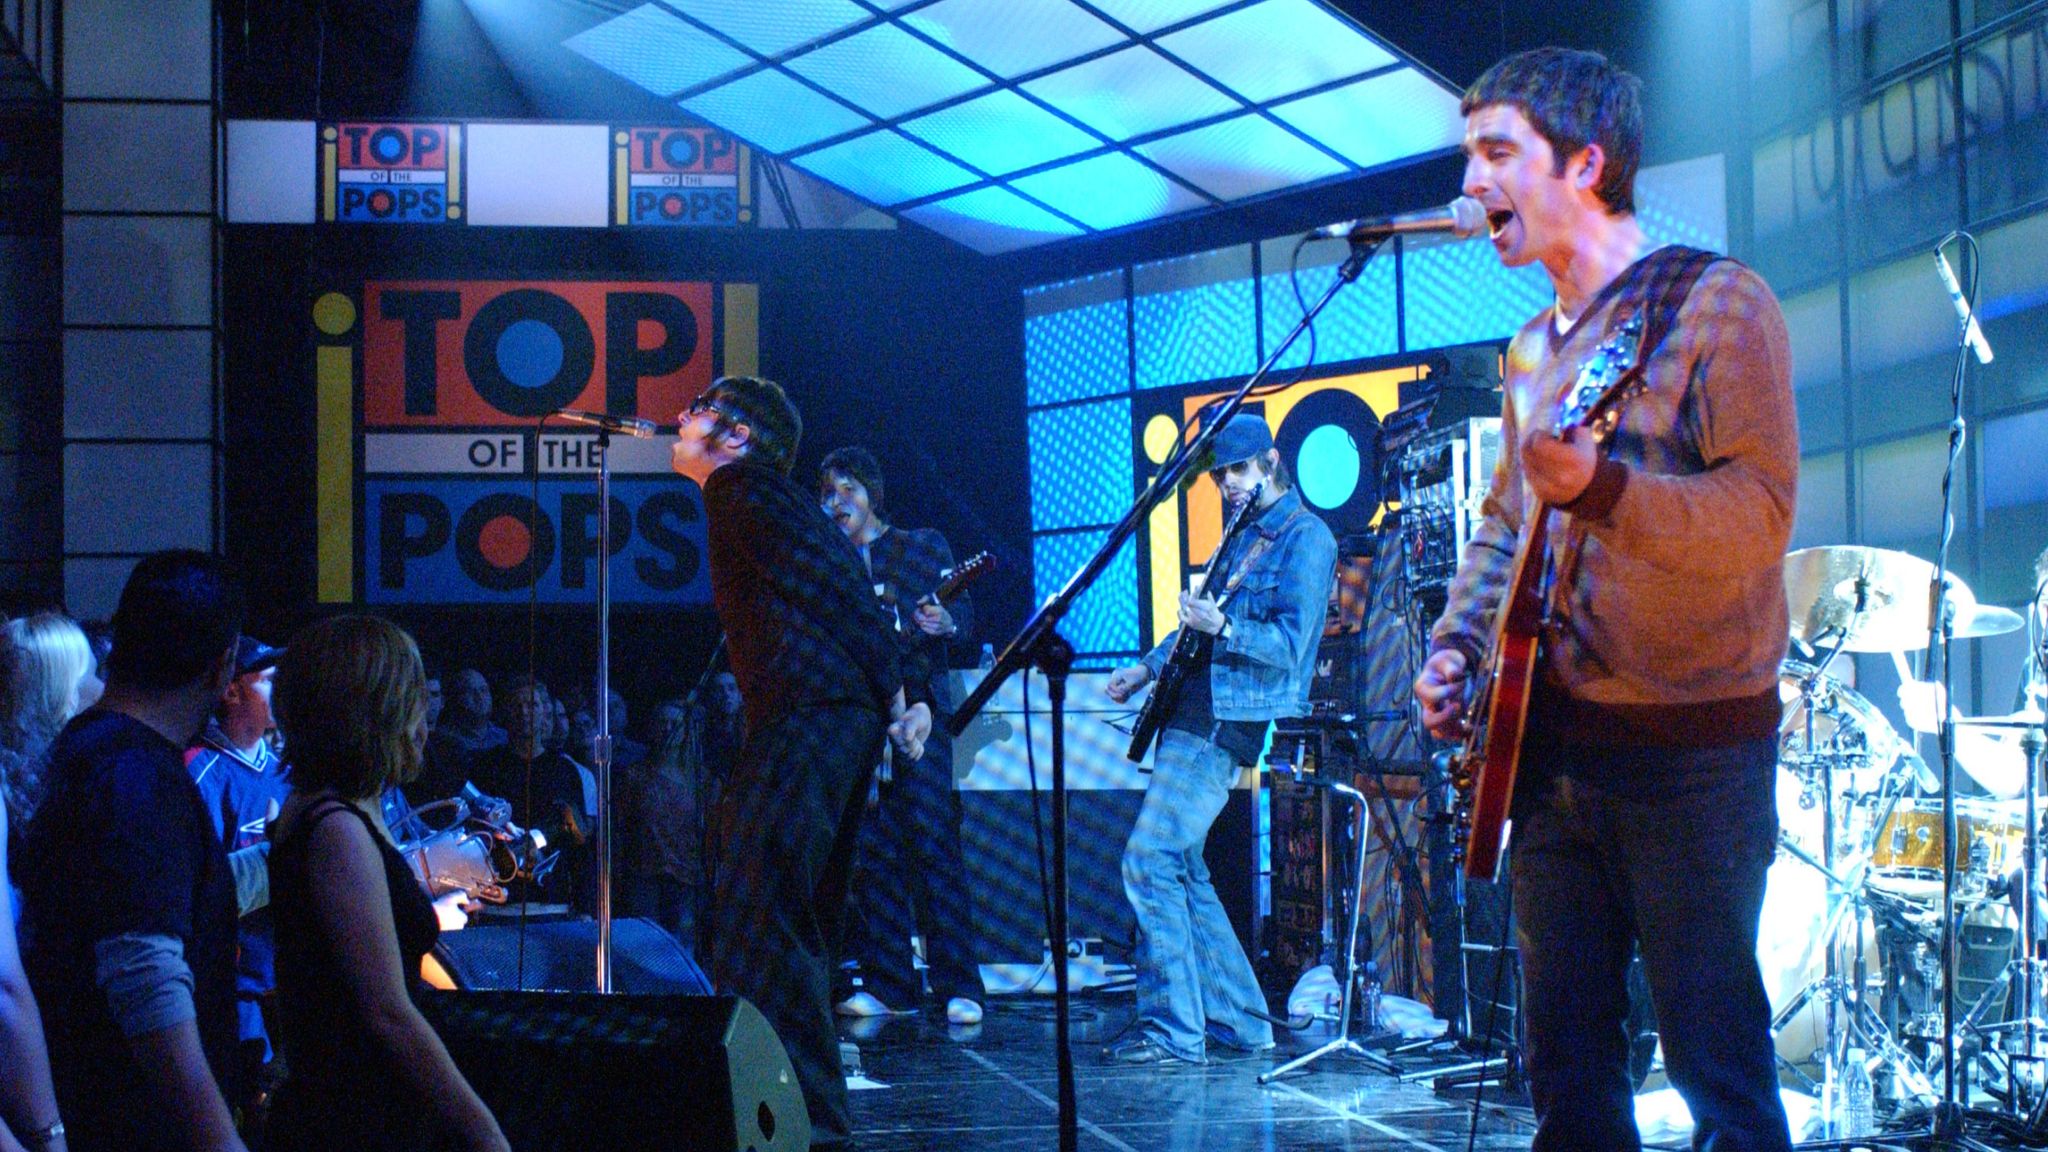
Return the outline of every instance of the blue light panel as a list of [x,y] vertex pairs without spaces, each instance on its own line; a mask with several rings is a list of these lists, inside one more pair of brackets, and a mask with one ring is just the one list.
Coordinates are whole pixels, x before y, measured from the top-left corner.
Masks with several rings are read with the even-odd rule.
[[1134,495],[1130,400],[1124,398],[1095,403],[1031,411],[1027,416],[1028,451],[1034,532],[1114,523]]
[[1097,230],[1107,230],[1199,207],[1206,203],[1199,195],[1122,153],[1108,153],[1014,180],[1013,187]]
[[788,60],[788,68],[880,117],[889,119],[970,91],[988,84],[983,76],[894,25],[880,25]]
[[1129,312],[1121,270],[1024,291],[1024,328],[1026,403],[1035,406],[1123,392],[1130,389],[1129,352]]
[[1160,38],[1158,46],[1219,83],[1254,102],[1267,101],[1393,64],[1393,55],[1312,0],[1267,0],[1247,8],[1226,14]]
[[992,175],[1003,175],[1097,148],[1102,143],[1095,137],[1048,112],[1013,91],[1005,88],[903,123],[903,129],[948,154]]
[[682,108],[771,152],[783,153],[871,124],[869,118],[775,70],[763,70],[681,101]]
[[1149,48],[1136,46],[1074,66],[1022,85],[1026,91],[1111,138],[1121,140],[1224,113],[1239,106],[1234,100]]
[[967,59],[1006,79],[1081,56],[1124,40],[1122,33],[1066,0],[944,0],[906,15],[904,22]]
[[1511,270],[1501,265],[1488,240],[1480,238],[1465,241],[1404,243],[1402,262],[1406,346],[1412,351],[1509,338],[1539,311],[1554,302],[1554,289],[1538,264]]
[[[1391,250],[1384,250],[1367,263],[1357,282],[1339,292],[1313,326],[1315,362],[1325,364],[1391,355],[1400,349],[1395,283],[1395,260]],[[1259,356],[1269,355],[1303,315],[1288,275],[1289,252],[1295,242],[1290,238],[1265,242],[1262,248],[1263,274],[1260,282],[1263,328]],[[1302,296],[1311,303],[1326,290],[1348,248],[1342,241],[1314,242],[1303,250],[1298,280]],[[1310,336],[1305,333],[1276,364],[1276,368],[1296,368],[1308,363]]]
[[1463,118],[1458,112],[1459,97],[1414,69],[1404,69],[1299,100],[1275,105],[1272,114],[1340,153],[1359,167],[1368,169],[1421,154],[1458,146],[1463,136]]
[[1223,6],[1228,0],[1091,0],[1094,6],[1112,19],[1140,34],[1148,34]]
[[1001,187],[987,187],[905,210],[904,216],[985,254],[1009,251],[1083,233],[1082,229]]
[[975,175],[895,131],[885,130],[871,133],[795,157],[793,162],[864,199],[885,206],[936,194],[973,182]]
[[1254,112],[1140,145],[1137,152],[1221,200],[1232,200],[1332,177],[1349,171],[1344,164]]
[[[1078,598],[1060,626],[1060,632],[1073,646],[1081,659],[1098,654],[1132,654],[1140,650],[1138,608],[1140,599],[1136,559],[1136,538],[1126,542],[1103,571],[1095,584]],[[1036,536],[1033,541],[1033,584],[1039,604],[1063,586],[1108,538],[1106,531],[1086,531]]]
[[1238,246],[1137,266],[1133,272],[1136,387],[1145,389],[1248,375],[1255,365],[1254,297],[1249,246]]
[[750,63],[749,57],[655,4],[646,4],[593,27],[565,41],[565,46],[604,68],[652,92],[665,96],[713,79]]
[[772,5],[756,0],[662,0],[666,4],[693,17],[764,56],[774,56],[872,17],[872,13],[849,0],[776,0]]

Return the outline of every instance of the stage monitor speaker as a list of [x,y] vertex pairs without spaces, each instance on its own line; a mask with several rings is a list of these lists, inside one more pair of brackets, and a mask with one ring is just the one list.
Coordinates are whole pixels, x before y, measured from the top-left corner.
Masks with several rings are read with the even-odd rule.
[[427,992],[420,1006],[465,1077],[495,1116],[516,1152],[598,1149],[619,1152],[802,1152],[809,1147],[810,1123],[791,1064],[774,1030],[754,1006],[739,997],[498,991]]
[[[590,920],[534,920],[521,927],[517,922],[481,924],[473,921],[464,930],[442,934],[429,962],[438,961],[448,978],[446,984],[429,976],[430,983],[459,989],[582,992],[595,990],[596,923]],[[681,993],[707,995],[714,989],[702,970],[674,938],[650,919],[627,918],[613,921],[613,989],[631,994]]]

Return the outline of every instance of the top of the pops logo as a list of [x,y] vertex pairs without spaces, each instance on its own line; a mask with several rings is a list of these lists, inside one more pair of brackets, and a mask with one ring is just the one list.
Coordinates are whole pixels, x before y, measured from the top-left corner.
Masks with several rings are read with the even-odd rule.
[[453,124],[347,122],[324,126],[321,145],[323,218],[332,221],[375,223],[451,223],[462,216],[461,126]]
[[361,413],[364,428],[523,427],[560,408],[573,407],[666,422],[711,381],[713,286],[700,282],[514,281],[372,281],[364,284]]

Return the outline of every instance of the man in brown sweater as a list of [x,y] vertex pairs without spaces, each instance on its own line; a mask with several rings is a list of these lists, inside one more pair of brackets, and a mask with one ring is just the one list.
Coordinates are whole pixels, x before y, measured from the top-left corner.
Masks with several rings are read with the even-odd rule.
[[1486,205],[1495,250],[1506,266],[1542,265],[1555,285],[1556,303],[1533,318],[1508,347],[1501,462],[1415,688],[1433,734],[1458,738],[1470,676],[1487,650],[1520,540],[1539,501],[1553,509],[1547,563],[1552,581],[1512,817],[1512,894],[1523,973],[1527,1060],[1539,1122],[1535,1149],[1637,1149],[1628,1065],[1626,969],[1641,948],[1671,1078],[1696,1118],[1695,1148],[1786,1149],[1790,1138],[1776,1083],[1767,999],[1755,953],[1759,916],[1777,831],[1773,792],[1778,668],[1789,628],[1780,568],[1793,517],[1798,451],[1786,329],[1777,301],[1755,274],[1727,259],[1704,268],[1658,346],[1642,349],[1647,369],[1604,447],[1583,429],[1555,431],[1556,398],[1630,312],[1658,313],[1655,283],[1683,252],[1655,249],[1633,216],[1632,185],[1640,150],[1639,81],[1591,53],[1542,48],[1498,63],[1465,93],[1465,193]]

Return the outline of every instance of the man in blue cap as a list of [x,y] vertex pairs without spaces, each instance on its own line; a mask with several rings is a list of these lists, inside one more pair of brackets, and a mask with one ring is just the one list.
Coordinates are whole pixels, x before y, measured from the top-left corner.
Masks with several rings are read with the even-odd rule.
[[1116,1063],[1205,1063],[1209,1043],[1226,1051],[1257,1052],[1273,1047],[1273,1034],[1257,979],[1212,884],[1202,856],[1206,837],[1242,767],[1257,763],[1272,719],[1307,713],[1307,694],[1334,577],[1336,542],[1328,527],[1303,504],[1262,416],[1240,412],[1221,428],[1213,442],[1211,476],[1230,511],[1256,500],[1230,551],[1211,562],[1203,589],[1180,596],[1180,627],[1138,663],[1115,671],[1106,689],[1120,703],[1161,673],[1184,628],[1204,634],[1173,711],[1165,718],[1147,793],[1123,856],[1122,875],[1140,929],[1136,957],[1139,1027],[1103,1055]]

